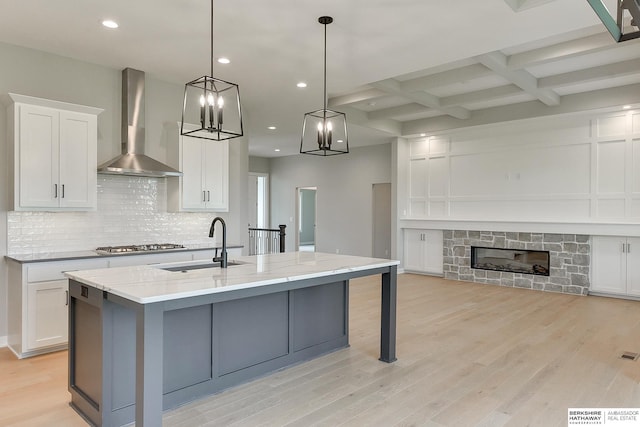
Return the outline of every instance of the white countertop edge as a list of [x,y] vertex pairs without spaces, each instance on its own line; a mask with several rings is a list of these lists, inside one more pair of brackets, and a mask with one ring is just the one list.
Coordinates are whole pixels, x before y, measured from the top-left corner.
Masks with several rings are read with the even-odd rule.
[[[380,261],[369,264],[353,266],[343,266],[338,268],[293,275],[289,276],[284,272],[277,277],[259,278],[247,282],[219,287],[208,287],[191,290],[180,291],[145,297],[137,296],[126,292],[126,288],[136,285],[124,285],[124,289],[120,289],[99,283],[99,277],[92,277],[91,270],[76,272],[66,272],[67,277],[139,304],[146,304],[214,294],[290,282],[337,275],[347,273],[377,269],[400,265],[398,260],[386,260],[362,257],[356,257],[376,261]],[[160,265],[146,266],[132,267],[140,271],[149,270],[156,271],[160,274],[172,275],[176,272],[165,271],[161,273]],[[175,279],[184,283],[201,283],[202,279],[196,276],[183,276],[179,278],[176,275]],[[278,271],[271,271],[263,274],[273,276],[278,275]],[[242,257],[245,261],[247,257]]]

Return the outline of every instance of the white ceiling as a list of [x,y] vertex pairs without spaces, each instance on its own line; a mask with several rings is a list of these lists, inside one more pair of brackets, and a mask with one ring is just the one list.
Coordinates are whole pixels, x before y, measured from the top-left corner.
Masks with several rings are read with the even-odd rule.
[[[334,16],[334,23],[328,26],[328,89],[331,108],[348,113],[350,146],[354,147],[385,142],[396,136],[411,136],[442,127],[500,119],[500,113],[516,102],[535,116],[547,107],[560,112],[571,96],[599,89],[619,88],[610,95],[625,93],[621,86],[640,84],[640,45],[637,40],[615,44],[585,0],[262,0],[215,0],[214,56],[229,56],[232,64],[215,66],[214,76],[239,83],[251,155],[266,156],[297,154],[303,114],[322,107],[322,73],[323,27],[316,20],[321,15]],[[0,41],[32,48],[115,68],[135,67],[161,79],[181,84],[209,73],[209,22],[210,4],[208,0],[3,0],[0,16]],[[105,18],[115,19],[121,27],[110,31],[99,24]],[[300,80],[309,83],[305,90],[295,87]],[[274,132],[266,128],[271,125],[278,126]],[[518,118],[510,110],[507,118]]]

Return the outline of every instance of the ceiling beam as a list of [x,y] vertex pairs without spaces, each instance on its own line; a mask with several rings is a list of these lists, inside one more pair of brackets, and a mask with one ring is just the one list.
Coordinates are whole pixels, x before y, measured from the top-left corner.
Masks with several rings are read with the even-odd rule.
[[556,88],[606,79],[640,74],[640,59],[635,59],[601,66],[593,67],[588,69],[564,73],[538,79],[538,86],[541,88]]
[[352,104],[366,101],[382,97],[387,95],[387,93],[378,89],[372,88],[341,96],[332,97],[328,99],[328,106],[333,107]]
[[383,132],[392,136],[400,136],[402,131],[402,124],[398,121],[390,119],[382,119],[372,120],[369,118],[367,113],[352,107],[341,107],[341,112],[345,113],[347,117],[347,122],[353,124]]
[[608,33],[600,33],[594,35],[532,50],[527,51],[509,56],[507,63],[507,67],[511,70],[518,70],[555,61],[579,56],[607,49],[615,48],[616,44]]
[[523,93],[522,89],[515,85],[510,84],[503,86],[455,95],[447,97],[441,99],[441,104],[444,106],[463,105],[484,102],[500,99],[516,95],[519,95]]
[[549,89],[539,89],[537,79],[529,73],[523,70],[510,70],[507,65],[507,56],[500,52],[496,51],[477,57],[478,61],[504,78],[539,100],[549,106],[560,105],[560,96]]
[[413,114],[422,113],[432,111],[432,109],[419,104],[412,103],[399,106],[386,108],[373,111],[367,113],[368,118],[371,120],[376,120],[402,116]]
[[440,111],[447,115],[460,119],[468,119],[471,115],[469,110],[459,107],[441,107],[439,98],[426,92],[420,91],[411,92],[403,90],[399,81],[392,79],[387,79],[370,84],[371,86],[384,91],[390,94],[400,96],[409,99],[414,102],[422,105],[426,107],[432,108]]
[[492,75],[492,71],[480,63],[470,65],[413,79],[400,82],[400,88],[405,91],[425,91],[434,88],[458,84],[484,77]]
[[550,107],[543,105],[539,102],[532,101],[509,105],[494,107],[481,110],[475,110],[472,118],[464,121],[456,120],[446,116],[441,116],[404,122],[402,136],[409,136],[421,133],[432,133],[461,128],[517,120],[529,119],[537,117],[543,117],[569,113],[584,112],[613,108],[621,112],[621,105],[637,103],[638,99],[636,94],[640,92],[640,83],[624,86],[562,96],[563,101],[561,105]]

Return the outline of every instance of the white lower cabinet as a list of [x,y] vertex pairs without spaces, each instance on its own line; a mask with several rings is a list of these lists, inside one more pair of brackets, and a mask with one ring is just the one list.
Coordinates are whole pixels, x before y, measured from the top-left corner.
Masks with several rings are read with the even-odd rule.
[[616,295],[640,297],[640,237],[593,236],[592,241],[591,280],[590,292],[612,294]]
[[67,343],[68,337],[68,279],[32,283],[27,285],[27,325],[27,337],[26,341],[28,349],[34,349]]
[[108,266],[107,258],[91,258],[74,260],[28,263],[22,263],[11,260],[7,263],[9,283],[8,290],[8,344],[11,350],[20,358],[41,354],[66,348],[68,337],[67,317],[68,313],[68,281],[65,276],[66,271],[85,269],[104,268]]
[[441,275],[443,274],[443,234],[441,230],[404,229],[404,271]]
[[[22,358],[64,349],[68,346],[68,280],[64,273],[67,271],[141,265],[198,260],[213,257],[214,250],[199,250],[197,251],[182,251],[122,256],[104,257],[59,261],[47,261],[22,263],[10,259],[8,263],[9,278],[8,297],[8,345],[18,358]],[[241,249],[229,250],[229,254],[240,254]]]

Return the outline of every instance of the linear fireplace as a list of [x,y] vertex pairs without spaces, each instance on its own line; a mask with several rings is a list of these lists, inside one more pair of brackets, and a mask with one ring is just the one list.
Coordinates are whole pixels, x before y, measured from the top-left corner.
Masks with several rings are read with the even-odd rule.
[[507,249],[488,247],[483,247],[471,246],[471,267],[477,269],[528,274],[546,276],[550,275],[549,251]]

